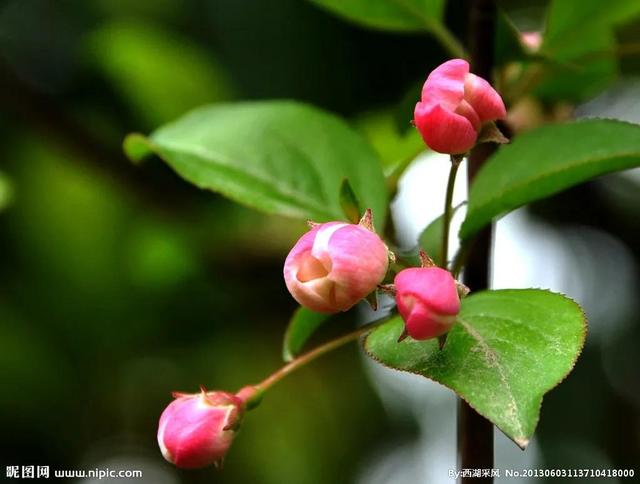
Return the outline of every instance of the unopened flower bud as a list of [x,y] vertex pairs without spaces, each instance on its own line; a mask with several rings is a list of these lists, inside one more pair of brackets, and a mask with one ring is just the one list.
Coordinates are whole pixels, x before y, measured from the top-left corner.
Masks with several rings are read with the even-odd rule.
[[537,31],[528,31],[520,33],[520,39],[524,46],[529,49],[529,51],[533,53],[537,52],[542,44],[543,38],[541,32]]
[[244,409],[244,404],[242,399],[230,393],[215,391],[207,392],[203,390],[197,394],[174,394],[175,400],[167,406],[160,418],[157,437],[159,446],[165,459],[178,467],[187,469],[198,468],[221,463],[231,444]]
[[439,267],[430,267],[426,268],[411,268],[403,270],[396,275],[394,282],[396,289],[396,299],[398,310],[405,322],[405,330],[408,335],[417,340],[424,340],[440,336],[449,331],[456,320],[456,316],[460,310],[460,302],[456,282],[449,272]]
[[422,88],[421,101],[416,104],[414,115],[414,122],[425,142],[434,151],[450,154],[464,154],[476,144],[480,130],[484,123],[502,119],[506,116],[506,109],[500,96],[487,81],[469,72],[469,64],[463,59],[453,59],[442,64],[431,72]]
[[317,312],[330,313],[347,310],[374,290],[385,276],[389,261],[389,254],[386,246],[377,234],[361,225],[338,222],[330,222],[317,225],[299,239],[288,255],[284,267],[284,277],[288,289],[296,301],[305,307]]

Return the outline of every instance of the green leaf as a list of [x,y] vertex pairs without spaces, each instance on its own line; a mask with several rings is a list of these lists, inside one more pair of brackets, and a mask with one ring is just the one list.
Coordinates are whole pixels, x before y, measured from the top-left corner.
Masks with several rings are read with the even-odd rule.
[[371,208],[380,227],[384,226],[387,197],[381,166],[371,147],[340,118],[305,104],[289,101],[263,101],[208,106],[200,108],[157,130],[147,139],[137,135],[131,135],[125,140],[124,149],[134,161],[152,152],[160,156],[183,178],[201,188],[216,191],[236,201],[265,212],[318,221],[343,219],[340,201],[340,188],[344,179],[348,179],[358,199],[364,207]]
[[466,217],[460,231],[460,239],[467,240],[494,218],[526,204],[543,198],[603,174],[640,166],[640,125],[612,120],[592,119],[563,124],[545,126],[518,136],[513,143],[504,146],[493,156],[488,161],[478,174],[470,190]]
[[581,309],[575,302],[561,295],[538,289],[512,290],[486,291],[464,298],[457,322],[449,333],[443,350],[438,350],[437,340],[418,341],[408,338],[400,343],[396,342],[403,329],[403,321],[398,317],[372,332],[365,341],[365,349],[374,359],[389,367],[421,375],[440,383],[454,391],[478,412],[493,423],[524,450],[538,423],[542,397],[565,378],[572,369],[584,343],[586,332],[586,321]]
[[[419,245],[426,253],[438,266],[442,266],[441,255],[442,240],[444,224],[444,215],[441,215],[432,221],[423,231],[419,237]],[[461,203],[452,209],[452,217],[456,212],[464,203]]]
[[348,180],[344,179],[341,185],[340,192],[340,203],[344,214],[351,223],[358,223],[363,212],[360,206],[356,196]]
[[592,96],[607,86],[617,76],[617,64],[615,48],[614,28],[627,23],[640,15],[640,3],[636,0],[620,0],[612,3],[600,0],[553,0],[549,6],[543,40],[542,53],[558,62],[548,70],[543,84],[536,89],[536,94],[546,99],[566,99],[574,101],[580,101]]
[[284,336],[283,347],[283,359],[287,362],[292,360],[300,351],[308,340],[313,334],[331,315],[329,314],[317,313],[303,307],[299,307],[295,312],[288,326]]
[[314,3],[338,15],[361,25],[381,29],[399,31],[417,31],[430,29],[433,23],[439,23],[443,16],[445,0],[310,0]]

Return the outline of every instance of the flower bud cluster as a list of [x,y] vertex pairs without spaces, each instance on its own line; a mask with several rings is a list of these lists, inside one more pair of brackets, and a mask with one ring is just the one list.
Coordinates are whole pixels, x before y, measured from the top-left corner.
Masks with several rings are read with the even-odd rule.
[[[284,276],[287,287],[292,295],[301,305],[318,312],[331,313],[347,310],[369,294],[375,291],[385,278],[389,264],[389,253],[385,244],[375,232],[359,224],[350,224],[339,222],[330,222],[316,225],[299,239],[287,257],[284,268]],[[414,339],[423,340],[443,335],[451,328],[460,309],[460,302],[456,281],[447,270],[436,267],[406,268],[396,275],[394,282],[398,310],[406,325],[406,333]]]
[[[381,287],[394,289],[398,311],[405,322],[405,334],[418,341],[442,336],[451,329],[460,310],[459,286],[448,270],[436,266],[422,253],[423,267],[403,269],[396,274],[393,285],[382,285],[394,256],[374,230],[371,213],[368,209],[359,225],[336,221],[315,225],[298,240],[286,258],[283,271],[286,285],[293,298],[303,306],[317,312],[332,313],[348,310]],[[470,73],[468,62],[455,58],[441,65],[430,74],[423,87],[421,99],[415,107],[415,124],[427,145],[436,151],[457,155],[465,153],[477,143],[481,129],[495,127],[492,122],[505,116],[505,107],[498,93],[483,79]],[[199,468],[213,464],[220,465],[232,442],[245,411],[256,405],[264,391],[263,386],[247,386],[235,394],[219,391],[203,391],[195,394],[174,394],[175,399],[167,406],[160,418],[157,436],[159,446],[166,460],[181,468]]]

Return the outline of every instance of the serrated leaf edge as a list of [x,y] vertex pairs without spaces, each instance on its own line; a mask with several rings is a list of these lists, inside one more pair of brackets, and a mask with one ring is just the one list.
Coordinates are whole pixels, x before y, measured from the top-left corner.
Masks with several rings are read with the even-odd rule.
[[[364,338],[361,344],[365,353],[373,360],[385,367],[396,371],[413,374],[425,378],[438,384],[452,391],[478,413],[488,420],[500,430],[505,436],[511,440],[522,450],[526,450],[532,436],[516,437],[511,436],[475,407],[468,399],[461,395],[454,389],[444,383],[414,371],[407,370],[396,368],[387,364],[374,355],[369,349],[367,344],[370,336],[381,328],[377,328]],[[540,401],[536,415],[536,419],[533,426],[534,432],[539,422],[542,405],[545,395],[555,388],[566,379],[573,370],[584,348],[588,331],[588,319],[582,307],[572,298],[560,292],[554,292],[547,288],[527,288],[524,290],[537,290],[561,296],[575,305],[582,316],[583,328],[579,348],[566,373],[552,386],[540,395]],[[516,290],[519,288],[513,288],[509,289],[499,289],[494,291],[507,290]]]

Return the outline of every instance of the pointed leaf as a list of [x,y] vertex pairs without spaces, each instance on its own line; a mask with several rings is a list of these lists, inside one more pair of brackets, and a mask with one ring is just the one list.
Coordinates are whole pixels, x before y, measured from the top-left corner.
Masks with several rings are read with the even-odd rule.
[[292,360],[301,350],[307,341],[322,324],[330,318],[330,314],[317,313],[303,307],[299,307],[294,313],[285,333],[283,344],[283,359],[287,362]]
[[460,238],[464,240],[471,238],[474,234],[493,219],[521,206],[556,193],[603,174],[640,166],[640,126],[616,120],[592,119],[563,124],[548,125],[516,137],[512,143],[501,147],[495,155],[490,158],[477,175],[470,190],[466,217],[460,230]]
[[403,329],[403,322],[399,317],[373,331],[365,341],[365,349],[374,359],[389,367],[421,375],[440,383],[454,391],[478,412],[493,423],[522,448],[526,447],[538,422],[543,395],[563,380],[571,370],[583,347],[586,331],[586,320],[578,304],[563,296],[542,289],[485,291],[465,298],[457,322],[449,333],[444,349],[438,350],[437,340],[418,341],[408,338],[400,343],[396,342]]
[[264,101],[215,105],[199,108],[157,130],[148,138],[133,134],[125,140],[124,148],[129,156],[136,161],[146,154],[156,153],[181,176],[198,187],[216,191],[238,202],[266,212],[321,222],[343,218],[340,202],[340,187],[343,180],[348,179],[356,195],[363,205],[372,208],[380,226],[384,225],[387,197],[381,165],[371,147],[350,127],[340,118],[308,105],[289,101]]

